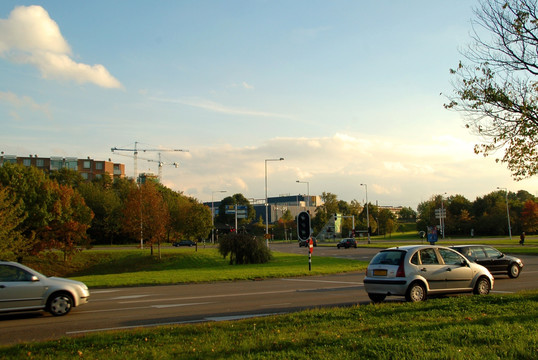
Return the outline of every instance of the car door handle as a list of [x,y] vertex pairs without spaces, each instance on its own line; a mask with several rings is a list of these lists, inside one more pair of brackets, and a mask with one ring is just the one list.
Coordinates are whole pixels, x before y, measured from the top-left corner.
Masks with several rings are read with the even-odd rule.
[[421,270],[420,268],[420,271],[425,272],[428,270],[426,268],[422,268]]
[[5,285],[0,285],[0,288],[5,288]]
[[451,270],[452,272],[451,268],[447,268],[449,269],[447,269],[445,270],[450,272]]

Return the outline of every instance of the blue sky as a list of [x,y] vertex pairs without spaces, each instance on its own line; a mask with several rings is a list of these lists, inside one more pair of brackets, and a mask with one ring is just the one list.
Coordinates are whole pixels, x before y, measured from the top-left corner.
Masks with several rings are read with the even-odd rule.
[[[268,195],[306,193],[306,186],[295,181],[309,181],[310,193],[333,192],[341,199],[365,201],[364,183],[368,184],[368,200],[383,205],[415,206],[435,194],[464,195],[471,201],[501,187],[514,191],[524,189],[537,196],[537,179],[514,182],[505,166],[472,153],[476,138],[464,128],[461,114],[444,110],[445,94],[451,93],[449,70],[462,58],[459,52],[468,42],[474,1],[273,1],[267,0],[233,1],[0,1],[0,148],[5,154],[90,157],[125,163],[127,175],[133,176],[133,159],[113,154],[111,147],[150,149],[163,149],[161,156],[168,163],[179,162],[179,168],[163,167],[163,184],[208,202],[213,191],[224,190],[258,199],[264,197],[264,160],[283,157],[285,161],[268,163]],[[156,162],[138,161],[138,171],[157,172]],[[148,152],[140,156],[157,160],[157,152]],[[164,149],[188,149],[190,152],[168,152]]]

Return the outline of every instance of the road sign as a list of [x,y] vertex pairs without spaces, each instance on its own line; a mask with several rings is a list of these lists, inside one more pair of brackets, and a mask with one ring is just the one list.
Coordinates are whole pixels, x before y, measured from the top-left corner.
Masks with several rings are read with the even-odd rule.
[[446,209],[442,208],[443,209],[439,208],[441,209],[435,209],[435,215],[437,219],[446,218]]

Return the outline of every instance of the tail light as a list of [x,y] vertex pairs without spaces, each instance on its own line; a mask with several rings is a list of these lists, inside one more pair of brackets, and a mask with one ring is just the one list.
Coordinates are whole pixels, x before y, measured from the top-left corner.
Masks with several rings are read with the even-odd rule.
[[405,273],[403,260],[400,264],[396,273],[396,277],[405,277]]

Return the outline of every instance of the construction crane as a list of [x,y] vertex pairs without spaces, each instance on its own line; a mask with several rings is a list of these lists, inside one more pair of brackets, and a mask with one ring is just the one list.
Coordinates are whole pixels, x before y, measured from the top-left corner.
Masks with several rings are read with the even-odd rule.
[[[137,167],[138,161],[138,153],[139,151],[146,152],[159,152],[159,163],[161,163],[160,158],[160,153],[163,152],[187,152],[190,150],[178,149],[139,149],[138,146],[139,142],[135,142],[134,147],[135,148],[121,148],[115,147],[111,148],[111,150],[114,154],[115,151],[122,151],[133,152],[134,162],[134,178],[136,182],[137,180],[138,170],[137,171],[138,165]],[[160,170],[161,168],[161,164],[159,168]]]
[[[157,153],[159,158],[158,160],[147,158],[142,157],[138,157],[139,160],[145,160],[149,162],[154,162],[158,163],[158,179],[161,184],[162,182],[162,168],[164,165],[168,165],[173,166],[178,169],[179,163],[175,162],[171,163],[169,163],[161,161],[161,153]],[[117,155],[129,157],[134,158],[134,155],[115,153],[115,155]]]

